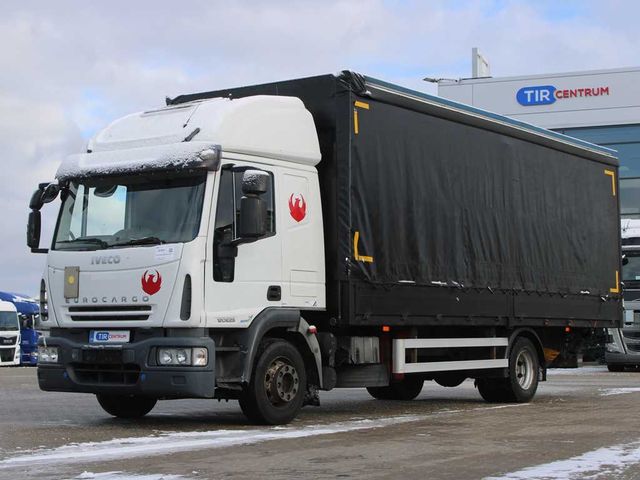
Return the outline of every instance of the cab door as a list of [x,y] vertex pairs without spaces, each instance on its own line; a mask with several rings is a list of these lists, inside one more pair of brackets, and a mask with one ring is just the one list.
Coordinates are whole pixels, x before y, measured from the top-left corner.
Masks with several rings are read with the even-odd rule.
[[[278,172],[276,167],[239,162],[222,166],[214,195],[213,217],[210,222],[207,258],[205,264],[205,305],[207,326],[236,328],[246,326],[260,311],[269,306],[282,306],[281,296],[282,280],[282,247],[281,236],[276,226],[278,198],[275,186]],[[238,223],[240,212],[240,201],[242,197],[242,179],[244,172],[249,169],[263,171],[269,173],[267,192],[261,196],[266,203],[266,235],[254,241],[233,246],[231,242],[238,238]]]

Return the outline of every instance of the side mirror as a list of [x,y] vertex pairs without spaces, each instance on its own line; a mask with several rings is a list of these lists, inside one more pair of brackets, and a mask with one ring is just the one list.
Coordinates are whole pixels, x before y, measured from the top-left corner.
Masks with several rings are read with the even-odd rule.
[[39,248],[41,229],[41,212],[38,210],[32,210],[29,214],[28,220],[27,231],[27,245],[32,251]]
[[33,194],[30,200],[29,207],[33,210],[40,210],[45,203],[49,203],[55,199],[60,191],[60,185],[53,183],[41,183],[38,188]]
[[629,262],[629,260],[627,256],[626,255],[622,255],[622,264],[623,266],[628,264]]
[[255,170],[248,170],[243,173],[242,186],[243,196],[240,203],[240,215],[238,227],[238,234],[240,238],[248,238],[253,239],[261,237],[266,234],[267,206],[262,196],[267,192],[270,178],[270,175],[266,172]]
[[61,189],[59,185],[54,183],[49,183],[42,192],[42,203],[44,204],[49,203],[56,199]]

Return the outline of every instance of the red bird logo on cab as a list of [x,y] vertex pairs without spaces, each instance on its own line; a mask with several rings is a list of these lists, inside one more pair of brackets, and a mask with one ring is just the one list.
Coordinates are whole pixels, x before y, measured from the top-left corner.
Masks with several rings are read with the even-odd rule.
[[294,194],[291,194],[290,198],[288,203],[291,217],[297,222],[301,221],[305,218],[306,214],[306,203],[302,194],[297,195],[294,202]]
[[153,295],[158,292],[161,288],[162,280],[160,273],[156,270],[146,270],[143,275],[141,279],[141,283],[143,291],[149,295]]

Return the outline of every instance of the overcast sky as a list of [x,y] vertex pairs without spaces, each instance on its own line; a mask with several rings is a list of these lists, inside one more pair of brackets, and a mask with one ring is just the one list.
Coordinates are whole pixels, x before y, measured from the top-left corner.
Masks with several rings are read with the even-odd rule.
[[[0,176],[1,233],[0,254],[0,290],[36,295],[46,256],[30,254],[24,242],[29,198],[38,182],[52,180],[59,162],[65,155],[81,151],[88,138],[108,122],[124,114],[164,104],[165,96],[350,69],[435,94],[435,87],[420,81],[424,76],[469,77],[472,47],[477,46],[488,57],[494,77],[620,67],[640,65],[637,22],[640,17],[640,2],[608,0],[598,1],[489,1],[380,1],[187,1],[29,1],[3,2],[0,30],[0,141],[2,149]],[[43,210],[46,224],[52,225],[58,203]],[[48,230],[42,243],[48,246],[51,234]]]

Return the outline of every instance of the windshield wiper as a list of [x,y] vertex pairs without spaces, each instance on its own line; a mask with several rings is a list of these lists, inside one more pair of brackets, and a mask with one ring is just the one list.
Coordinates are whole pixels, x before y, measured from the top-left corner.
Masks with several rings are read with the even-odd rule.
[[81,238],[76,238],[72,240],[62,240],[56,242],[56,246],[59,244],[71,244],[82,243],[95,244],[102,248],[108,248],[109,244],[105,241],[101,239],[93,237],[79,237]]
[[164,241],[157,237],[153,236],[144,237],[130,240],[123,242],[109,244],[107,248],[126,246],[139,245],[162,244],[167,243]]

